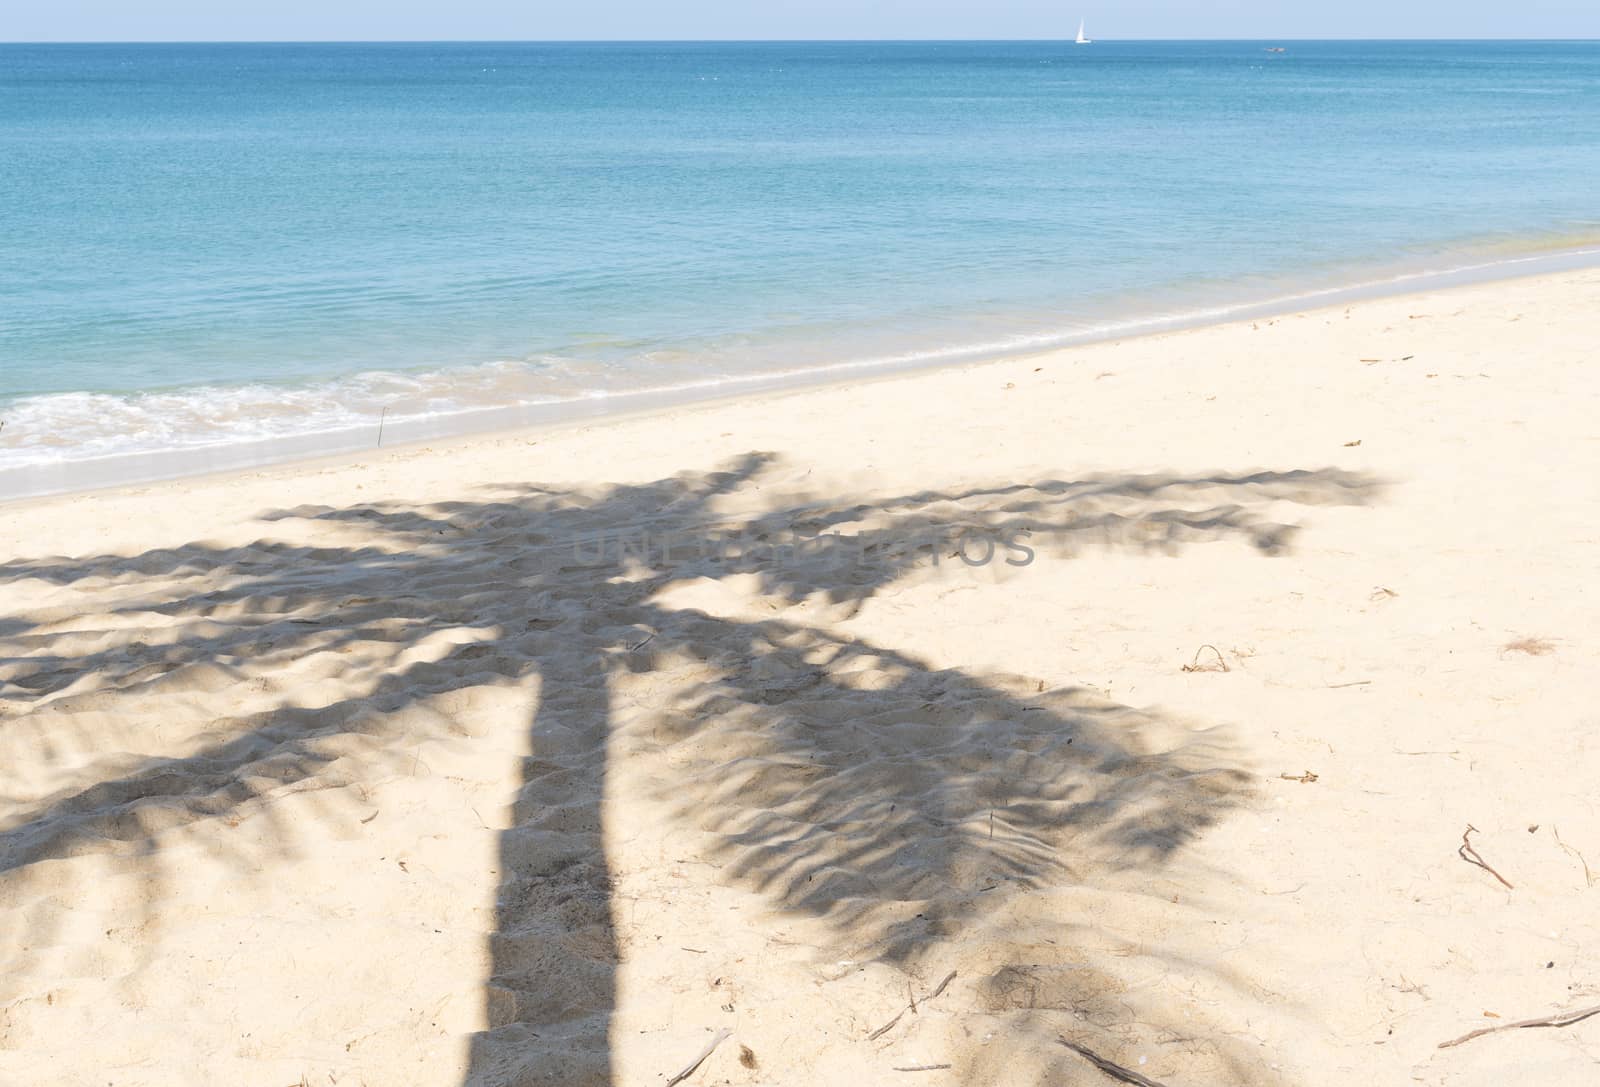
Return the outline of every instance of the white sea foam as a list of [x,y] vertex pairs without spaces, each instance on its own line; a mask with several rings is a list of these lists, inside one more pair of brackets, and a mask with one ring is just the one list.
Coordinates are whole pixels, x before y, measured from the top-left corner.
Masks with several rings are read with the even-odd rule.
[[524,402],[538,402],[537,395],[526,395],[539,368],[519,363],[496,363],[416,374],[369,372],[301,386],[265,384],[223,385],[135,393],[77,392],[24,397],[3,407],[4,430],[0,432],[0,469],[149,452],[202,448],[362,429],[382,422],[396,424],[499,405],[522,388]]

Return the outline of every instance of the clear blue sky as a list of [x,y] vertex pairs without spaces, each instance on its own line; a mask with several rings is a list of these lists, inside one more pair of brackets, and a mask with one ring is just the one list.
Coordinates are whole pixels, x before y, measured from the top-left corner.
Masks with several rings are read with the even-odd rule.
[[0,41],[263,40],[499,40],[843,38],[1057,38],[1074,33],[1079,16],[1088,18],[1091,35],[1101,38],[1169,38],[1600,37],[1600,0],[1216,0],[659,0],[0,0]]

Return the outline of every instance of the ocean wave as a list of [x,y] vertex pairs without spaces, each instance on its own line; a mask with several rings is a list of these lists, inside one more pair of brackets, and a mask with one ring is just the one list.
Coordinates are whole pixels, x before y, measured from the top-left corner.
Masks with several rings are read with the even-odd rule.
[[551,398],[534,390],[547,367],[528,363],[498,362],[421,373],[367,372],[299,386],[256,383],[123,393],[75,392],[22,397],[0,408],[0,470],[150,452],[168,452],[362,430],[478,410],[515,400],[532,403]]

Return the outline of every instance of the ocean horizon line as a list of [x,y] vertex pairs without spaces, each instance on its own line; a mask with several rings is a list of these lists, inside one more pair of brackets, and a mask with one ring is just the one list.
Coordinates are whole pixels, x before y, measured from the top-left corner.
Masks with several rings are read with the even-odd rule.
[[[540,38],[304,38],[263,39],[243,38],[211,39],[0,39],[0,46],[83,45],[150,45],[154,46],[285,45],[373,46],[378,45],[529,45],[548,46],[571,45],[752,45],[781,44],[806,45],[829,44],[1074,44],[1074,39],[1065,31],[1061,37],[993,38],[855,38],[596,38],[592,39]],[[1324,44],[1460,44],[1537,44],[1541,43],[1600,44],[1600,36],[1556,36],[1524,37],[1428,37],[1420,36],[1340,37],[1268,36],[1254,37],[1096,37],[1091,44],[1287,43]]]

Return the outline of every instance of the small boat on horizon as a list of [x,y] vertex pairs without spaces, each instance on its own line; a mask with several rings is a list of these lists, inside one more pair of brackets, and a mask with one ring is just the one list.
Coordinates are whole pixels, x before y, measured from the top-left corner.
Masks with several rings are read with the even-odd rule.
[[1076,38],[1075,43],[1079,45],[1090,44],[1092,40],[1086,36],[1085,29],[1085,20],[1081,19]]

